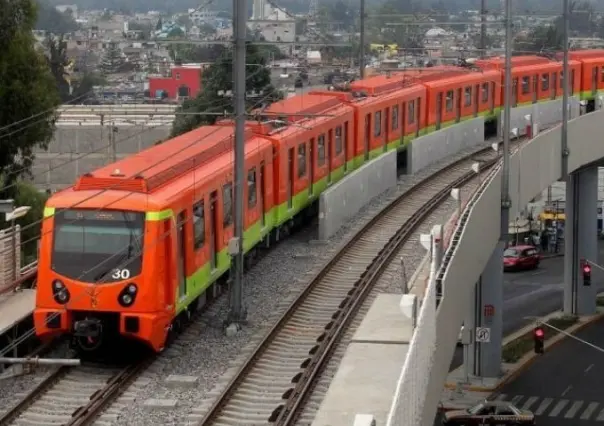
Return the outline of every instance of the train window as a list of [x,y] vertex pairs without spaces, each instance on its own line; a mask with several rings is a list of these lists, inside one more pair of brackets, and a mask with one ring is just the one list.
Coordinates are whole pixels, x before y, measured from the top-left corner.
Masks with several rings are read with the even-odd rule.
[[205,238],[205,231],[204,208],[204,201],[202,200],[193,205],[193,218],[194,240],[194,248],[195,250],[199,249],[203,246]]
[[526,76],[524,77],[522,77],[522,94],[526,94],[530,93],[530,77]]
[[483,83],[482,86],[482,103],[484,103],[488,102],[489,96],[489,84],[487,83]]
[[298,177],[300,178],[306,175],[306,168],[307,170],[306,161],[306,143],[301,143],[298,147]]
[[322,134],[318,137],[318,166],[323,166],[325,163],[325,136],[326,135]]
[[374,122],[375,120],[374,127],[374,136],[376,137],[380,136],[381,132],[381,127],[382,123],[381,116],[381,111],[377,111],[375,114],[375,117]]
[[454,93],[451,89],[451,91],[447,91],[446,96],[446,111],[449,112],[453,110],[454,98]]
[[395,106],[393,106],[392,113],[392,130],[397,130],[399,126],[399,106],[397,105]]
[[248,171],[247,181],[248,187],[248,208],[251,209],[255,207],[257,202],[257,192],[256,171],[255,167]]
[[541,83],[542,81],[542,91],[546,91],[549,90],[549,75],[547,74],[542,74]]
[[563,71],[561,72],[560,73],[560,88],[563,89],[564,89],[564,75]]
[[233,220],[233,192],[232,183],[228,183],[223,186],[223,227],[226,227],[232,224]]
[[343,148],[342,137],[342,126],[338,126],[335,130],[335,154],[338,155],[342,152]]
[[416,116],[415,109],[415,101],[409,101],[408,104],[408,124],[413,124],[415,121],[415,114]]
[[464,90],[464,106],[466,107],[471,106],[472,102],[472,88],[470,87],[466,87]]

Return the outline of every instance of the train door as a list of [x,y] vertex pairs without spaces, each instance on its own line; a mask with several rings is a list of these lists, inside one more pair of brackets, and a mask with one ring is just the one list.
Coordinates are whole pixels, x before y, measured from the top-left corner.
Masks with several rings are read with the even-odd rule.
[[[495,107],[495,94],[496,86],[495,82],[491,82],[490,85],[490,90],[488,94],[487,92],[487,98],[488,96],[490,106],[489,107],[491,113],[494,113]],[[514,99],[514,95],[512,95],[512,99]]]
[[180,300],[186,296],[186,237],[185,233],[186,217],[186,211],[184,210],[178,214],[177,219],[177,260],[178,282],[178,300]]
[[473,113],[474,117],[478,116],[480,100],[480,84],[477,84],[474,88],[474,92],[473,101],[474,105],[473,109]]
[[569,89],[570,96],[573,96],[574,94],[574,85],[575,75],[575,71],[573,68],[571,71],[571,79],[569,83],[570,84]]
[[401,122],[400,126],[401,130],[401,146],[404,146],[404,139],[406,135],[407,123],[406,119],[407,115],[407,103],[403,102],[401,107],[400,118]]
[[591,91],[593,95],[596,95],[598,90],[598,66],[593,66],[592,71],[592,76]]
[[213,191],[210,195],[209,230],[209,241],[210,259],[211,271],[215,270],[217,267],[217,250],[219,246],[218,241],[218,231],[217,224],[220,223],[218,219],[218,210],[217,205],[218,195],[217,191]]
[[328,132],[327,154],[326,157],[328,169],[328,174],[327,178],[328,184],[331,184],[332,180],[332,160],[333,138],[333,131],[331,128]]
[[[512,99],[511,106],[513,107],[517,107],[518,84],[518,78],[514,78],[513,80],[512,91]],[[505,102],[505,99],[502,101]]]
[[415,137],[419,137],[420,133],[421,119],[421,112],[422,104],[421,106],[422,98],[418,97],[416,100],[414,114],[415,112],[415,122],[416,126]]
[[349,153],[348,148],[348,129],[349,123],[350,122],[346,121],[342,129],[343,134],[341,135],[342,139],[344,155],[344,172],[345,174],[348,170]]
[[550,97],[553,101],[554,100],[556,99],[558,83],[557,82],[557,73],[555,72],[551,74]]
[[311,138],[309,146],[309,156],[308,154],[310,171],[309,178],[309,195],[312,196],[313,192],[313,188],[315,176],[315,151],[316,153],[315,142],[316,144],[315,138]]
[[[263,229],[266,225],[265,213],[266,212],[265,197],[266,184],[265,179],[265,166],[264,162],[261,162],[260,167],[260,193],[259,193],[261,213],[261,225]],[[293,157],[293,152],[291,154]]]
[[435,129],[440,131],[441,127],[442,118],[443,100],[443,93],[441,92],[437,94],[436,109],[436,118]]
[[538,75],[534,75],[532,78],[532,102],[535,103],[538,101],[539,83],[539,79]]
[[366,162],[369,158],[370,141],[371,135],[371,114],[367,114],[365,117],[364,141],[364,154],[365,160]]
[[[287,204],[289,210],[293,207],[294,179],[295,174],[295,148],[290,148],[288,151],[287,177]],[[304,144],[301,144],[300,147],[304,147]],[[301,152],[299,155],[302,156]]]
[[462,89],[458,88],[456,92],[456,122],[459,123],[461,119],[462,98]]

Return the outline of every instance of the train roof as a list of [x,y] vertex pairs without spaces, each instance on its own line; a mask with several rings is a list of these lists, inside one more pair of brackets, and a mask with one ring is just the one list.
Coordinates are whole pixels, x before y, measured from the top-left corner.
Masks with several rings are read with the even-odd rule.
[[287,121],[294,122],[312,115],[323,113],[329,110],[342,105],[344,101],[340,98],[320,93],[315,93],[311,92],[285,99],[272,104],[264,111],[259,114],[278,116],[282,114]]
[[363,92],[370,96],[378,95],[395,90],[399,90],[408,86],[414,83],[413,79],[403,73],[391,73],[383,75],[378,75],[362,80],[353,81],[350,85],[350,90],[354,92]]
[[[604,49],[590,49],[592,50],[569,51],[569,58],[577,60],[581,60],[591,58],[604,57]],[[557,60],[562,60],[563,56],[563,53],[559,53],[555,56],[559,59]]]
[[[527,55],[525,56],[512,56],[512,66],[520,66],[541,64],[553,61],[547,57],[535,55]],[[505,68],[505,57],[501,56],[497,56],[499,57],[494,57],[476,60],[474,63],[477,67],[484,69],[489,69],[491,68],[500,70]]]
[[459,84],[480,82],[490,78],[498,80],[501,77],[499,71],[493,70],[486,70],[481,72],[477,72],[459,73],[436,79],[428,79],[422,82],[426,87],[434,88]]
[[[151,193],[158,188],[185,173],[202,165],[231,150],[233,145],[234,128],[226,126],[203,126],[123,159],[81,176],[76,183],[74,190],[114,189],[146,193]],[[247,137],[252,136],[250,131]]]

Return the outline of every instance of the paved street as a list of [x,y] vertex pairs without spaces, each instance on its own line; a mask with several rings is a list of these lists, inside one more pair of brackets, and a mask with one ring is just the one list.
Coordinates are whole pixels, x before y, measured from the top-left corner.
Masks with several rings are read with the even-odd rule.
[[[503,334],[507,335],[529,324],[531,320],[524,319],[529,316],[541,316],[562,309],[564,264],[563,256],[555,258],[544,259],[537,270],[505,273],[503,292],[504,301],[503,318]],[[463,363],[463,352],[461,348],[457,348],[453,357],[450,369],[454,370]],[[602,272],[594,269],[594,283],[601,285],[604,280]],[[604,241],[599,241],[599,263],[604,265]]]
[[[604,420],[604,353],[572,339],[565,339],[562,343],[547,352],[527,369],[525,373],[502,389],[498,399],[512,401],[521,408],[531,409],[537,416],[537,424],[552,426],[573,425],[581,426],[600,425]],[[604,347],[603,319],[580,331],[576,336],[598,346]]]

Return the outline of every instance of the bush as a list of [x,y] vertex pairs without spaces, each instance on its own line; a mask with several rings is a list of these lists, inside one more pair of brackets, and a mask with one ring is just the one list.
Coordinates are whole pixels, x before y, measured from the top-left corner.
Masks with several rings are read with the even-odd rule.
[[[526,354],[533,350],[534,346],[533,335],[532,329],[531,331],[504,346],[502,353],[503,362],[510,363],[516,362]],[[553,318],[547,321],[548,324],[561,330],[564,330],[577,323],[578,318],[575,316],[560,316],[562,317]],[[544,338],[546,341],[559,333],[550,327],[544,326],[544,330],[545,334]]]
[[604,296],[598,296],[596,300],[596,305],[599,306],[603,306],[604,308]]

